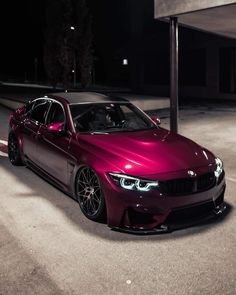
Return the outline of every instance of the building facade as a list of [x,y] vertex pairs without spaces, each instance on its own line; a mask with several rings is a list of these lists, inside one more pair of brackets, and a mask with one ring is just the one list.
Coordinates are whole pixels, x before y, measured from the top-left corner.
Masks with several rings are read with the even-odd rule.
[[[122,86],[131,88],[133,91],[154,94],[164,96],[169,96],[170,80],[169,24],[168,19],[155,19],[156,12],[153,0],[120,0],[117,4],[113,3],[109,11],[110,15],[109,19],[102,29],[103,36],[99,37],[102,41],[99,50],[100,56],[97,65],[97,72],[103,72],[103,74],[97,76],[103,77],[100,82],[105,84]],[[180,25],[179,32],[179,89],[180,97],[212,98],[227,99],[236,99],[236,40],[229,34],[222,36],[212,30],[210,33],[203,30]],[[165,4],[177,2],[176,4],[187,1],[175,0],[163,0]],[[196,2],[204,5],[209,2],[213,3],[215,1],[202,1],[193,2],[197,11]],[[128,64],[123,64],[124,59],[127,59]],[[189,4],[187,9],[193,9]],[[186,19],[192,17],[186,14]],[[222,31],[226,28],[221,25]],[[105,39],[108,45],[104,46]],[[176,13],[179,13],[178,6]],[[167,9],[168,5],[163,6]],[[170,4],[169,8],[174,6]],[[104,29],[106,33],[104,38]],[[228,0],[224,1],[233,2]]]

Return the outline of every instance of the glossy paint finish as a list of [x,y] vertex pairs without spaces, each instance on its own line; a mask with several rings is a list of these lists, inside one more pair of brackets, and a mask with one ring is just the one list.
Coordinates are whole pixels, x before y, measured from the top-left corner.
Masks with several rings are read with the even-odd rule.
[[216,158],[208,151],[202,148],[190,140],[179,135],[170,132],[162,128],[155,130],[118,133],[90,136],[92,135],[78,135],[78,140],[90,153],[94,153],[99,158],[104,159],[113,164],[118,173],[119,172],[135,176],[145,176],[145,178],[152,179],[153,175],[167,173],[195,168],[202,166],[213,166]]
[[47,126],[47,130],[50,132],[55,132],[59,133],[63,131],[64,125],[64,123],[62,122],[56,122],[58,123],[53,123]]
[[225,185],[224,178],[220,183],[216,183],[208,190],[191,194],[179,196],[164,195],[156,188],[148,192],[130,191],[120,187],[110,178],[109,173],[120,173],[145,179],[164,181],[173,179],[190,178],[189,170],[193,171],[196,177],[210,172],[214,172],[216,168],[215,157],[211,152],[186,138],[159,127],[150,130],[130,132],[118,132],[107,134],[88,134],[76,133],[72,121],[68,102],[65,98],[52,96],[47,98],[51,101],[56,101],[61,104],[65,112],[67,129],[63,130],[64,125],[61,121],[47,126],[33,121],[25,116],[23,109],[17,111],[10,117],[10,131],[16,135],[21,149],[22,156],[26,164],[70,195],[76,199],[75,183],[78,172],[84,165],[90,167],[97,173],[105,199],[107,211],[107,222],[109,227],[129,230],[151,230],[164,224],[172,210],[189,206],[191,207],[202,203],[213,202],[224,195]]

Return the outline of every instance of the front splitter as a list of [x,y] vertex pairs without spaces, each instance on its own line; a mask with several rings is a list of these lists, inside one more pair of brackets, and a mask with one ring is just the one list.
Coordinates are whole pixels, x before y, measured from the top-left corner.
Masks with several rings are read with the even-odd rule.
[[196,218],[183,222],[172,224],[163,224],[151,229],[137,228],[128,227],[122,228],[115,227],[111,228],[112,230],[131,234],[138,235],[146,235],[159,234],[170,233],[176,230],[178,230],[204,223],[220,217],[224,214],[227,208],[227,207],[226,203],[222,203],[222,204],[216,207],[210,212],[205,216],[201,216],[200,218]]

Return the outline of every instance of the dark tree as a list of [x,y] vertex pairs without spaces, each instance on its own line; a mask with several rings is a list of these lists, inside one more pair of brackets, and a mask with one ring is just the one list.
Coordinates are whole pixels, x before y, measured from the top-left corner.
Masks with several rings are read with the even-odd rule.
[[58,48],[57,35],[57,31],[59,31],[59,13],[60,9],[59,2],[55,0],[53,1],[47,1],[46,20],[45,42],[44,45],[44,64],[45,70],[49,80],[52,84],[54,87],[61,79],[61,77],[63,70],[61,66],[58,62]]
[[[47,26],[45,34],[44,63],[46,72],[50,81],[55,85],[59,82],[62,82],[65,88],[69,88],[69,76],[73,68],[74,61],[76,64],[80,79],[82,87],[86,87],[90,84],[92,67],[93,67],[93,57],[92,44],[93,40],[92,29],[92,18],[85,0],[48,0],[46,18]],[[75,29],[71,30],[72,25]]]
[[77,53],[77,62],[80,76],[81,84],[83,88],[87,87],[91,82],[91,75],[93,67],[93,45],[92,22],[92,16],[87,5],[86,0],[74,0],[75,14],[74,16],[75,20],[75,49]]
[[45,35],[44,57],[44,61],[45,69],[49,79],[54,86],[59,82],[63,84],[65,88],[68,88],[68,77],[71,71],[73,59],[73,51],[71,37],[71,32],[70,28],[72,21],[72,7],[71,0],[48,0],[47,3],[46,21],[47,25]]
[[67,88],[69,87],[68,77],[71,72],[72,67],[73,63],[73,49],[71,45],[72,44],[71,39],[71,31],[70,29],[72,20],[72,7],[71,0],[60,0],[61,2],[62,15],[61,16],[61,34],[58,35],[59,51],[59,57],[58,55],[59,62],[63,69],[63,78],[62,76],[64,87]]

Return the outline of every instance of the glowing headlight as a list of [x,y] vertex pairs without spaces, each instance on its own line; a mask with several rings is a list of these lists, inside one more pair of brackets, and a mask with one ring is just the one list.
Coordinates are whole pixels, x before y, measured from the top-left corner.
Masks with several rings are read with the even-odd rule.
[[109,174],[113,180],[115,182],[123,188],[129,190],[134,190],[146,192],[144,191],[150,191],[153,187],[157,187],[158,185],[158,181],[154,181],[141,179],[129,176],[123,174],[115,173],[109,173]]
[[216,165],[215,176],[218,178],[221,174],[223,171],[223,162],[218,158],[216,158],[215,161]]

